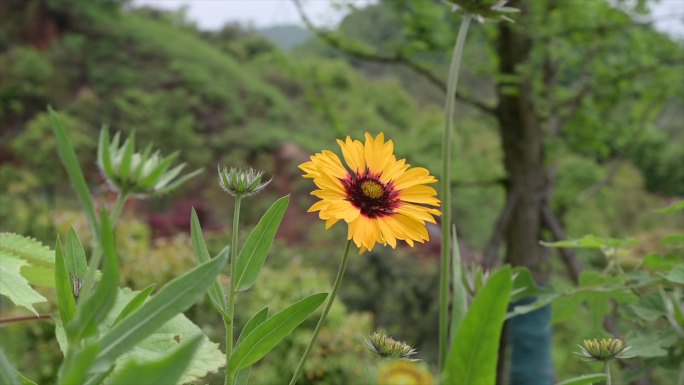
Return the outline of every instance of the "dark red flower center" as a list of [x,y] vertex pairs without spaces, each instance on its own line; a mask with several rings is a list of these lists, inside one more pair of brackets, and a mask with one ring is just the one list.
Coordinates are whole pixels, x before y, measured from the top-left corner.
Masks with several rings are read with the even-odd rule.
[[347,196],[347,200],[351,202],[365,217],[374,218],[392,214],[394,210],[399,204],[398,194],[394,189],[392,183],[384,184],[379,179],[379,175],[372,175],[367,173],[359,175],[350,172],[347,178],[341,181],[345,189]]

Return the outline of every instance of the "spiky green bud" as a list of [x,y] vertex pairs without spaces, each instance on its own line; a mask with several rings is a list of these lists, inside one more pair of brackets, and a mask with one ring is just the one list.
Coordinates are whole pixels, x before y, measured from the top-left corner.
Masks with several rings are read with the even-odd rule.
[[174,153],[165,157],[161,155],[159,151],[152,152],[152,145],[147,146],[143,153],[135,152],[135,138],[134,134],[128,137],[124,143],[119,145],[121,136],[118,131],[110,142],[108,128],[103,128],[100,135],[98,149],[98,166],[108,182],[117,191],[135,195],[155,195],[171,191],[201,172],[201,168],[191,173],[178,177],[187,164],[183,163],[172,168],[170,167],[180,153]]
[[579,355],[585,358],[589,361],[607,361],[615,358],[622,359],[634,357],[625,353],[630,349],[622,340],[613,338],[605,338],[600,340],[596,339],[583,340],[583,346],[578,346],[580,349]]
[[505,20],[511,22],[515,22],[506,15],[508,14],[520,12],[517,8],[507,7],[504,5],[510,0],[444,0],[449,4],[451,4],[456,11],[461,11],[472,16],[476,21],[483,22],[487,20]]
[[270,183],[272,178],[262,184],[263,171],[259,171],[252,169],[244,170],[237,168],[231,167],[229,171],[225,166],[222,170],[220,166],[218,168],[219,184],[222,189],[231,195],[237,197],[247,197],[258,193],[266,187]]
[[417,351],[409,345],[404,342],[395,340],[381,331],[377,333],[377,331],[370,335],[368,339],[364,339],[365,346],[372,352],[383,358],[396,359],[402,359],[413,360],[411,356],[415,355]]

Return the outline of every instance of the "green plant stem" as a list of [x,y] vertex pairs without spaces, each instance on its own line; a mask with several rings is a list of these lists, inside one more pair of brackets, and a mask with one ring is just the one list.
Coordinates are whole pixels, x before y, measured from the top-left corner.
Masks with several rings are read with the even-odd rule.
[[348,259],[349,252],[351,247],[351,240],[348,240],[346,244],[341,262],[333,285],[332,290],[328,296],[325,307],[318,322],[311,338],[289,383],[289,385],[295,385],[315,341],[324,323],[333,303],[342,282]]
[[606,384],[607,385],[612,385],[611,375],[610,370],[610,362],[608,359],[605,363]]
[[442,145],[442,172],[441,187],[442,215],[441,226],[442,230],[441,247],[439,301],[440,305],[439,316],[439,368],[443,368],[448,348],[449,324],[449,305],[450,247],[451,206],[451,157],[452,137],[456,89],[458,81],[459,69],[471,16],[466,14],[463,17],[456,41],[449,72],[445,105],[445,122]]
[[228,313],[224,318],[224,323],[226,330],[226,350],[225,385],[232,385],[234,381],[232,376],[229,373],[229,364],[233,349],[233,339],[235,300],[237,293],[236,283],[234,278],[237,264],[238,246],[237,248],[238,238],[239,218],[241,202],[241,196],[236,196],[235,201],[234,215],[232,229],[231,249],[230,251],[231,255],[229,263],[230,265],[230,283],[228,309]]
[[19,322],[31,321],[42,320],[48,320],[52,318],[52,316],[48,314],[33,316],[14,317],[10,318],[0,319],[0,324],[14,323]]
[[128,192],[124,190],[120,192],[115,203],[114,208],[112,212],[110,217],[112,226],[112,228],[115,228],[117,222],[122,212],[128,197]]

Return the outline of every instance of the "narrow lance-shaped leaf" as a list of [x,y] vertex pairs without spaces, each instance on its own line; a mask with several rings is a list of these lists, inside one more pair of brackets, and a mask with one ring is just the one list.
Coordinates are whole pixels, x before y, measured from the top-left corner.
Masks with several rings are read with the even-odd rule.
[[68,274],[72,278],[84,279],[88,268],[84,249],[80,240],[72,226],[66,236],[64,255]]
[[[238,344],[258,326],[264,322],[267,319],[268,307],[265,307],[253,315],[247,322],[243,328],[241,332],[237,342]],[[236,376],[235,383],[237,385],[247,385],[251,370],[251,366],[249,366],[240,370],[239,370]]]
[[10,385],[22,385],[18,377],[14,368],[10,363],[5,354],[3,350],[0,347],[0,383]]
[[110,143],[109,134],[107,126],[103,126],[100,133],[98,145],[98,160],[100,168],[103,170],[105,175],[113,175],[114,171],[113,170],[111,155]]
[[248,237],[237,259],[236,276],[236,287],[241,291],[247,290],[255,283],[257,276],[263,265],[278,228],[289,203],[289,195],[277,200],[268,210],[260,220]]
[[122,151],[123,151],[120,168],[120,176],[122,181],[127,181],[131,167],[134,150],[135,146],[135,133],[131,133],[125,142]]
[[606,375],[602,373],[598,373],[596,374],[592,374],[584,375],[563,381],[555,385],[591,385],[598,382],[606,379]]
[[[61,243],[58,236],[55,247],[55,285],[60,315],[63,324],[65,325],[69,324],[76,314],[76,304],[73,293],[73,287],[68,273],[65,259],[63,253]],[[70,343],[71,341],[68,334],[67,336]]]
[[175,384],[181,379],[184,372],[190,363],[195,353],[201,344],[203,336],[199,335],[185,343],[164,357],[158,360],[141,363],[134,361],[130,361],[125,364],[120,372],[116,373],[109,383],[112,385],[131,385],[129,384],[144,385]]
[[77,310],[77,317],[68,325],[66,325],[67,334],[70,334],[77,341],[85,337],[90,336],[96,333],[98,325],[105,319],[115,302],[119,280],[119,270],[114,245],[114,236],[109,217],[106,211],[101,211],[101,232],[100,236],[102,248],[104,253],[104,265],[102,278],[100,282],[92,295],[87,298],[85,302],[80,303]]
[[186,310],[204,294],[218,275],[226,261],[226,258],[215,258],[197,266],[179,277],[171,281],[147,302],[116,325],[106,334],[101,339],[102,349],[97,359],[97,370],[103,370],[107,368],[122,354],[130,350],[139,342],[153,333],[162,325],[176,315]]
[[59,117],[52,107],[48,107],[49,114],[56,140],[58,153],[61,160],[66,169],[73,187],[78,198],[83,207],[86,216],[90,225],[92,236],[96,239],[99,235],[99,228],[92,198],[72,144],[67,135],[65,130],[61,124]]
[[139,308],[145,301],[149,296],[156,286],[156,282],[148,286],[129,301],[119,314],[115,320],[112,325],[113,326],[117,324],[127,316]]
[[72,356],[67,355],[67,360],[65,360],[63,370],[60,374],[58,384],[62,385],[83,384],[88,377],[89,370],[99,350],[99,344],[96,343],[85,346],[84,348],[80,349]]
[[[191,214],[191,235],[195,258],[199,264],[210,260],[210,256],[204,240],[201,228],[197,214],[193,207]],[[213,304],[222,314],[226,314],[227,308],[226,299],[221,285],[217,277],[212,284],[208,292],[210,298]]]
[[459,383],[464,384],[494,384],[496,380],[496,368],[498,356],[499,341],[512,288],[512,280],[511,269],[507,266],[491,276],[484,288],[476,295],[460,327],[456,332],[454,343],[448,355],[444,370],[445,384]]
[[321,305],[327,296],[327,293],[319,293],[306,297],[269,318],[258,326],[238,344],[234,351],[229,364],[229,375],[233,375],[239,370],[247,367],[253,364],[262,358],[278,344],[284,337],[288,335],[314,311]]

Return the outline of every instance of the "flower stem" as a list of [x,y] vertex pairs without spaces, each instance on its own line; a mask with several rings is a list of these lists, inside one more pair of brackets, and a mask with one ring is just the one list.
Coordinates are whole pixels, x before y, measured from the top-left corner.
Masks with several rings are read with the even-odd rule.
[[610,368],[610,360],[606,360],[605,365],[606,383],[606,385],[612,385],[611,375]]
[[295,385],[297,381],[304,364],[307,359],[311,349],[324,323],[335,298],[341,284],[347,264],[349,252],[351,247],[351,240],[348,240],[345,247],[342,260],[338,270],[336,278],[333,285],[332,290],[328,296],[325,307],[317,324],[312,336],[292,377],[288,385]]
[[117,222],[123,210],[126,201],[128,197],[128,194],[126,190],[120,192],[115,203],[115,205],[110,217],[110,221],[112,225],[112,228],[115,228]]
[[439,320],[439,367],[443,369],[448,349],[449,327],[449,295],[450,247],[458,247],[458,245],[450,245],[451,209],[451,157],[452,137],[456,89],[458,81],[459,69],[471,16],[466,14],[463,17],[456,41],[449,72],[445,105],[445,122],[442,145],[442,175],[441,184],[442,216],[441,225],[442,229],[440,271],[440,286],[439,299],[440,303]]
[[235,284],[235,275],[238,249],[237,245],[238,239],[239,219],[241,200],[241,196],[236,196],[235,201],[234,216],[233,221],[231,245],[230,269],[230,288],[228,306],[228,313],[224,318],[224,323],[226,330],[226,350],[225,385],[233,385],[233,377],[229,373],[229,364],[233,348],[233,338],[235,301],[237,293],[237,288]]

